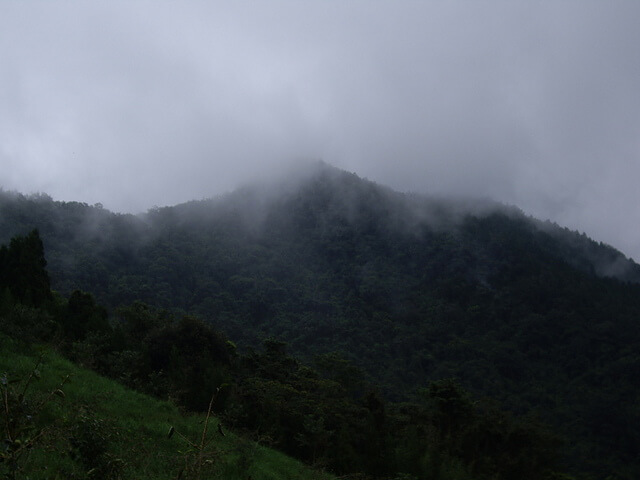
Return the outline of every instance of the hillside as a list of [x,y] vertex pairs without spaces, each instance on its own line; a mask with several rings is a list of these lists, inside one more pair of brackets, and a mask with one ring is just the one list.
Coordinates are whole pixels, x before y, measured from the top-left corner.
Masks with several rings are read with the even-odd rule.
[[[50,479],[55,478],[147,479],[206,478],[279,480],[284,479],[328,479],[332,477],[313,470],[282,454],[227,432],[222,437],[217,429],[218,420],[211,418],[204,442],[201,442],[206,415],[182,414],[175,405],[140,394],[73,364],[46,348],[29,347],[0,335],[0,370],[3,380],[2,389],[3,403],[7,391],[9,418],[19,446],[31,444],[22,454],[10,447],[2,452],[0,472],[10,478]],[[12,404],[18,393],[24,393],[23,402]],[[9,468],[14,457],[16,469]],[[175,433],[169,437],[168,433],[172,427]]]
[[[144,478],[157,469],[177,468],[176,479],[243,476],[254,469],[262,475],[279,469],[278,478],[299,477],[295,468],[291,471],[273,454],[271,460],[259,461],[253,440],[271,445],[321,469],[365,480],[373,478],[452,480],[521,480],[556,479],[561,468],[558,438],[531,418],[515,418],[484,399],[476,400],[452,379],[430,382],[413,402],[392,403],[382,397],[374,386],[365,383],[359,370],[336,354],[317,356],[312,368],[286,353],[286,344],[273,339],[265,341],[261,352],[249,348],[247,354],[240,354],[236,345],[199,318],[155,309],[139,302],[119,308],[114,318],[88,294],[76,290],[67,298],[51,292],[43,244],[36,229],[27,235],[13,237],[8,245],[0,245],[0,327],[12,340],[0,337],[2,364],[8,368],[0,377],[0,426],[5,442],[0,454],[0,470],[7,479],[60,476],[67,478]],[[44,353],[24,367],[25,352],[35,351],[35,341],[39,352],[60,351],[65,357],[143,393],[169,400],[162,412],[176,411],[174,405],[195,413],[206,407],[207,416],[199,421],[202,432],[190,437],[168,416],[168,440],[177,435],[184,443],[177,465],[161,448],[158,455],[129,455],[142,443],[158,440],[149,427],[154,422],[153,408],[127,398],[121,385],[105,393],[102,386],[111,384],[52,355],[56,369],[41,383]],[[239,448],[220,449],[228,426],[243,434]],[[57,376],[58,370],[75,371],[81,385],[69,385],[71,374]],[[71,394],[83,403],[72,402],[71,409],[57,408]],[[137,441],[136,447],[123,451],[132,437]],[[223,421],[209,421],[212,411]],[[207,438],[217,422],[217,435]]]
[[138,300],[201,315],[235,341],[256,346],[271,335],[288,342],[290,351],[310,361],[316,354],[338,351],[365,371],[367,379],[379,385],[390,399],[404,400],[430,381],[455,376],[469,391],[494,398],[516,413],[535,413],[567,438],[566,456],[576,471],[589,471],[601,479],[614,471],[620,479],[640,476],[640,435],[632,426],[640,423],[638,374],[640,370],[640,285],[640,267],[612,248],[557,226],[530,218],[516,209],[487,202],[432,198],[398,193],[323,164],[291,180],[244,188],[223,197],[152,210],[139,216],[113,214],[97,206],[56,202],[45,196],[26,197],[3,192],[0,199],[0,242],[37,226],[45,244],[53,288],[66,294],[77,288],[93,292],[100,301],[112,308]]

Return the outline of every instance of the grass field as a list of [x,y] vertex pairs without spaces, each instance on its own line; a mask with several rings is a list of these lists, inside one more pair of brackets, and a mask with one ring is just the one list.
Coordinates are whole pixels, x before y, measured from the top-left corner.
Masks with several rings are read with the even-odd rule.
[[1,452],[0,474],[9,479],[207,479],[212,478],[265,480],[274,479],[330,479],[329,475],[314,470],[280,453],[225,431],[224,437],[218,430],[218,419],[204,415],[184,414],[174,405],[136,392],[85,369],[80,368],[50,350],[33,346],[25,346],[0,334],[0,376],[2,391],[2,429],[4,440]]

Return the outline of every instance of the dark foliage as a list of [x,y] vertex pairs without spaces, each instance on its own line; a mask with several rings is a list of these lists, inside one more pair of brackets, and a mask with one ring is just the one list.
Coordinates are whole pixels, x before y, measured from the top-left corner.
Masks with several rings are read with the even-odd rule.
[[[447,480],[460,478],[515,479],[541,478],[550,474],[555,461],[555,446],[551,437],[522,422],[515,422],[497,411],[489,415],[477,406],[459,385],[450,381],[432,382],[419,403],[392,404],[363,382],[361,372],[337,354],[319,356],[316,361],[324,376],[287,354],[285,343],[272,339],[265,341],[263,351],[238,355],[234,345],[202,321],[190,316],[177,316],[139,303],[120,309],[118,321],[113,325],[107,324],[104,309],[98,306],[91,295],[75,290],[66,303],[59,302],[60,336],[69,355],[82,363],[139,389],[160,396],[169,396],[190,410],[202,409],[208,398],[215,398],[215,409],[227,425],[271,444],[298,458],[338,473],[364,475],[380,478],[398,474]],[[71,456],[88,471],[103,478],[118,478],[123,462],[109,453],[110,427],[83,409],[68,433]],[[17,456],[7,449],[2,457],[17,462]],[[9,396],[3,393],[3,403],[9,413]],[[2,385],[7,386],[10,381],[3,377]]]
[[[46,242],[53,287],[67,295],[80,287],[94,293],[99,302],[112,308],[137,301],[198,315],[243,347],[225,363],[215,342],[205,349],[216,370],[201,367],[183,347],[166,348],[178,333],[181,316],[153,312],[138,304],[120,313],[113,335],[88,335],[75,349],[101,370],[147,390],[167,391],[184,400],[190,388],[179,379],[197,379],[206,389],[225,388],[225,407],[236,408],[230,398],[260,398],[260,392],[285,413],[296,411],[288,402],[290,392],[312,390],[292,364],[279,365],[279,377],[252,376],[233,365],[255,365],[267,370],[268,358],[246,349],[274,336],[287,342],[289,350],[307,364],[334,351],[348,365],[357,367],[363,374],[344,385],[350,371],[317,363],[317,370],[349,400],[364,409],[365,382],[377,384],[382,398],[419,406],[423,399],[414,394],[416,388],[453,376],[475,397],[491,396],[516,415],[535,414],[565,438],[562,461],[602,479],[612,474],[625,479],[640,477],[637,398],[639,364],[640,267],[612,248],[556,226],[527,218],[516,210],[495,205],[475,205],[398,194],[343,172],[324,167],[295,184],[274,186],[264,191],[248,188],[222,198],[153,210],[140,217],[118,215],[85,204],[53,202],[50,198],[0,194],[0,231],[9,236],[36,225]],[[264,434],[284,443],[289,451],[317,460],[327,441],[316,417],[286,419],[291,428],[306,424],[319,435],[300,443],[279,428]],[[446,457],[404,453],[432,469],[467,469],[466,460],[443,447]],[[229,417],[249,429],[256,411],[239,410]],[[504,447],[516,443],[517,428],[497,434]],[[333,443],[348,452],[352,444],[336,437]],[[94,359],[92,352],[110,352],[109,361]],[[148,347],[141,349],[131,343],[133,338]],[[363,459],[357,469],[369,469]],[[237,374],[243,382],[230,382]]]
[[51,292],[50,282],[46,267],[47,263],[44,256],[44,247],[37,229],[24,236],[17,236],[11,239],[9,247],[3,245],[0,249],[0,291],[7,290],[9,295],[18,302],[24,305],[34,307],[40,307],[53,300]]

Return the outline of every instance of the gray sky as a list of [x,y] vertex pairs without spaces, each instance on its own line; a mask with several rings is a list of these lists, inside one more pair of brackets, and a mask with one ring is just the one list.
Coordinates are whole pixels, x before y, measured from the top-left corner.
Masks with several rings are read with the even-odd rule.
[[101,203],[113,211],[134,211],[217,195],[298,159],[319,159],[400,190],[485,196],[521,207],[527,213],[579,230],[640,260],[640,76],[640,4],[637,0],[513,1],[259,1],[1,1],[0,6],[0,186],[26,193],[43,191],[57,199]]

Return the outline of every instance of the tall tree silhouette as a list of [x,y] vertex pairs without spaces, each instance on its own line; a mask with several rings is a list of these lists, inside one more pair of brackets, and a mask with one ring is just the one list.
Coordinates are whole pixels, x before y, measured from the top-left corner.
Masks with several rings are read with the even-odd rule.
[[15,300],[27,305],[39,307],[52,299],[49,276],[46,270],[47,263],[44,254],[44,246],[37,229],[24,236],[17,236],[12,239],[8,248],[4,245],[0,250],[0,288],[7,288]]

